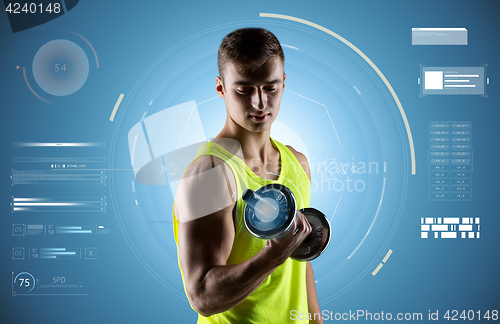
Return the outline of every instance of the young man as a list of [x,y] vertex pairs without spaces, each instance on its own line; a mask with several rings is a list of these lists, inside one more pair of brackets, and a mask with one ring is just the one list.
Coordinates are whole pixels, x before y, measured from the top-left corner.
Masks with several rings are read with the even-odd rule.
[[[280,239],[262,240],[252,236],[245,227],[243,220],[244,203],[241,199],[243,190],[249,188],[255,190],[268,183],[282,183],[291,189],[296,197],[298,210],[309,206],[310,194],[310,173],[307,161],[304,155],[270,138],[271,125],[278,115],[286,77],[284,70],[284,54],[279,42],[271,32],[258,28],[248,28],[234,31],[224,38],[219,49],[218,62],[220,76],[216,77],[216,90],[219,96],[225,100],[227,115],[225,126],[213,141],[200,147],[196,159],[189,165],[178,188],[174,209],[174,232],[178,247],[179,263],[186,293],[191,305],[199,314],[198,323],[286,323],[298,317],[290,314],[320,313],[317,300],[313,272],[310,262],[293,261],[289,257],[313,229],[299,211],[293,234]],[[323,323],[318,317],[316,323]],[[309,323],[297,320],[292,322]]]

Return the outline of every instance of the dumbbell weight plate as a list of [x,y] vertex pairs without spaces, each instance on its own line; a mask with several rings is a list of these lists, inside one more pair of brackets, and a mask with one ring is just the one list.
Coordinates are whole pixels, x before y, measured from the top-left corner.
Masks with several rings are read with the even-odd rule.
[[304,215],[311,225],[313,229],[311,233],[297,249],[292,253],[291,258],[300,261],[309,261],[314,259],[321,255],[325,251],[329,244],[331,236],[331,230],[329,222],[325,215],[318,210],[313,208],[306,208],[301,210],[300,210]]
[[244,213],[244,219],[246,227],[251,234],[262,239],[271,239],[279,236],[290,228],[293,222],[296,211],[296,203],[295,198],[290,189],[285,186],[280,184],[272,183],[264,186],[255,191],[256,194],[265,199],[268,198],[276,201],[278,209],[278,214],[272,221],[264,220],[259,216],[251,206],[247,204]]

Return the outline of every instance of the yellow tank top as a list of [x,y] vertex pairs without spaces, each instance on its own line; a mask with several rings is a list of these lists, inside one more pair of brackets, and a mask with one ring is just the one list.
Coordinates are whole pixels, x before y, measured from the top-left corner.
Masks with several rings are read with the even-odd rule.
[[[207,317],[199,315],[197,323],[252,323],[281,324],[290,322],[297,323],[308,323],[308,321],[290,320],[292,309],[298,313],[307,314],[308,310],[306,282],[306,263],[293,260],[288,258],[286,262],[276,268],[256,290],[237,306],[224,312]],[[211,155],[224,161],[231,169],[235,178],[238,199],[234,218],[235,236],[233,246],[226,264],[235,264],[240,263],[252,257],[265,247],[266,240],[259,239],[250,234],[244,224],[243,215],[245,204],[241,199],[242,191],[246,188],[256,190],[262,186],[271,183],[280,183],[291,189],[295,196],[298,209],[309,207],[310,201],[310,183],[307,175],[292,152],[284,145],[270,138],[273,146],[279,150],[281,166],[280,176],[277,180],[264,179],[259,177],[240,159],[236,157],[214,142],[208,142],[199,148],[195,159],[204,155]],[[173,218],[175,239],[178,244],[178,229],[179,223],[174,214]],[[182,279],[185,287],[184,277],[181,270]]]

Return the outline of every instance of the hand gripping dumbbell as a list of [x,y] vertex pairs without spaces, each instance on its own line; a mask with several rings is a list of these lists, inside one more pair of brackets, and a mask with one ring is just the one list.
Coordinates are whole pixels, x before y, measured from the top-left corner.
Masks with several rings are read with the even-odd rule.
[[[283,185],[272,183],[264,186],[255,191],[248,189],[243,192],[242,198],[246,205],[244,212],[244,221],[247,228],[251,234],[258,238],[265,239],[269,239],[286,236],[292,234],[293,225],[296,220],[297,214],[297,209],[295,197],[290,189]],[[299,247],[292,253],[291,258],[300,261],[309,261],[314,259],[321,255],[329,245],[331,234],[331,230],[329,222],[325,215],[318,210],[313,208],[305,208],[300,210],[304,215],[311,225],[312,231]]]

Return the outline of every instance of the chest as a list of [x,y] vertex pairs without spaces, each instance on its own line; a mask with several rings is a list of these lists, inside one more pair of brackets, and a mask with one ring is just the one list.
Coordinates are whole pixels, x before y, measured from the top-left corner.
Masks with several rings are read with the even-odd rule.
[[278,155],[264,162],[260,159],[256,158],[250,159],[245,159],[246,164],[252,172],[259,177],[265,179],[273,180],[277,180],[281,171],[281,164],[279,154]]

